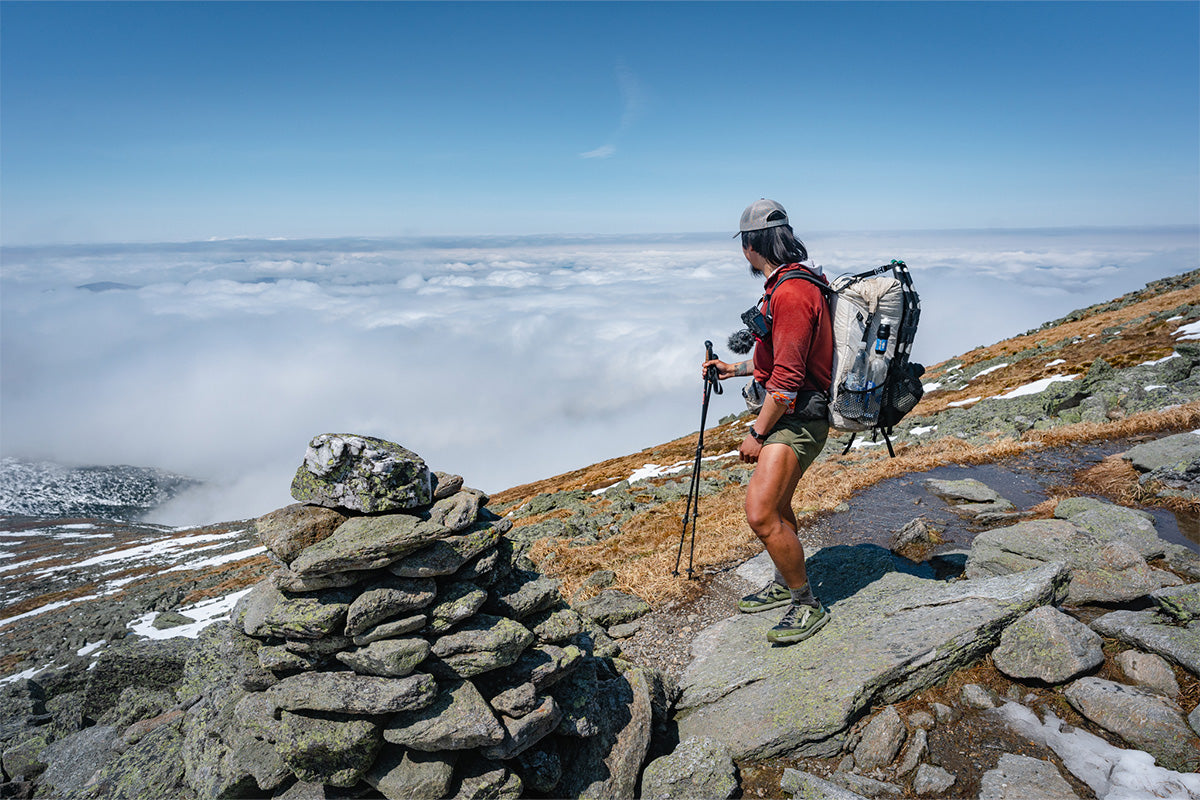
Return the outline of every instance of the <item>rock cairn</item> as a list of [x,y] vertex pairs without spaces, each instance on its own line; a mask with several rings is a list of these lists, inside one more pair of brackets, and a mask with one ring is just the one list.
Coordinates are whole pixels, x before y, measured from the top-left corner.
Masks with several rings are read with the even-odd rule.
[[186,668],[180,699],[195,695],[184,734],[183,757],[187,781],[201,798],[282,792],[292,782],[345,789],[365,783],[385,797],[516,798],[529,791],[557,796],[632,797],[655,716],[666,714],[666,689],[660,674],[614,658],[620,651],[596,624],[564,604],[555,581],[541,575],[504,535],[512,524],[486,509],[487,495],[463,485],[462,477],[429,471],[421,457],[397,445],[363,436],[328,434],[314,437],[293,483],[293,497],[302,501],[257,519],[257,533],[279,565],[240,602],[229,625],[206,630]]

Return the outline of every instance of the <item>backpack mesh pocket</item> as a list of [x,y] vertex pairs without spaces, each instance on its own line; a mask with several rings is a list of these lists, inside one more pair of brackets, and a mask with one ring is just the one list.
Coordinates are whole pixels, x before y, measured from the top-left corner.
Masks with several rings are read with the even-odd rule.
[[900,368],[894,378],[889,383],[889,397],[880,410],[878,424],[884,428],[893,426],[915,407],[923,395],[924,390],[920,378],[925,372],[923,365],[906,361]]
[[839,415],[846,419],[868,424],[874,422],[870,415],[870,402],[872,391],[854,390],[849,389],[843,381],[839,386],[838,395],[834,403],[834,408]]

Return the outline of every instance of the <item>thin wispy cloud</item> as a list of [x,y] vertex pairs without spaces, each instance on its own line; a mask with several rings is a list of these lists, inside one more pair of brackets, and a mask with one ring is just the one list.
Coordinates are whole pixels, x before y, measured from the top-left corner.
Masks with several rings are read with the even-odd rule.
[[581,158],[591,159],[596,158],[609,158],[617,153],[616,142],[631,127],[642,112],[647,101],[647,93],[632,70],[622,61],[616,65],[616,76],[622,104],[622,113],[617,127],[604,145],[580,154]]

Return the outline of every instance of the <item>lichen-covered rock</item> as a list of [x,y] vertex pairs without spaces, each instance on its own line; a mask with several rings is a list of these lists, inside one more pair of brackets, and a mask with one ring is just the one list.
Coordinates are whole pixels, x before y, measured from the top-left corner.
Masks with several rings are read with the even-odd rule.
[[274,637],[292,639],[316,639],[342,633],[350,603],[354,596],[350,589],[336,589],[319,592],[294,595],[280,593],[277,601],[266,614],[261,625],[252,630],[247,631],[250,635],[261,638]]
[[46,726],[40,726],[16,738],[6,746],[0,759],[3,767],[3,773],[11,780],[29,781],[41,774],[48,765],[41,755],[54,738],[52,731]]
[[956,511],[969,514],[992,513],[1002,513],[1015,510],[1015,506],[996,491],[977,480],[968,478],[960,480],[925,479],[925,484],[931,492],[952,503],[952,508]]
[[781,782],[781,788],[791,796],[800,800],[867,800],[862,795],[809,773],[785,767]]
[[680,743],[670,754],[656,759],[647,766],[642,775],[642,798],[649,800],[672,800],[676,798],[715,798],[722,800],[733,796],[738,787],[737,768],[728,747],[713,739],[692,737]]
[[93,726],[70,735],[53,743],[44,749],[39,756],[47,765],[39,782],[43,793],[52,796],[67,796],[83,788],[87,781],[115,755],[113,747],[121,732],[113,726]]
[[465,532],[444,537],[389,565],[389,572],[400,577],[433,577],[453,574],[470,560],[495,547],[502,533],[498,527],[490,523],[481,523]]
[[631,668],[600,682],[596,699],[597,711],[595,722],[599,730],[596,735],[575,741],[564,740],[565,760],[573,766],[564,776],[558,790],[565,796],[585,798],[633,798],[640,771],[648,750],[653,721],[652,682],[648,672],[640,668]]
[[333,509],[297,503],[271,512],[254,520],[254,531],[263,545],[284,563],[288,564],[305,548],[328,537],[347,519],[347,515]]
[[1123,602],[1141,597],[1158,588],[1146,562],[1131,545],[1122,540],[1103,542],[1089,535],[1067,520],[1050,519],[1025,521],[1009,527],[987,531],[976,537],[964,573],[969,578],[982,578],[1019,572],[1051,562],[1065,561],[1071,574],[1064,602],[1074,605],[1095,602]]
[[649,604],[637,597],[617,590],[606,589],[592,599],[576,604],[575,609],[581,614],[594,620],[599,624],[606,627],[632,621],[651,611]]
[[458,784],[452,800],[516,800],[522,795],[523,787],[521,779],[501,763],[481,758],[470,758],[459,763],[459,773],[456,777]]
[[1193,583],[1175,587],[1163,588],[1150,593],[1150,598],[1163,613],[1181,622],[1188,622],[1194,619],[1200,619],[1200,583]]
[[172,688],[183,678],[185,665],[194,641],[180,637],[164,640],[130,641],[105,649],[89,673],[84,701],[84,713],[95,720],[117,702],[123,689],[132,686],[151,688]]
[[150,718],[159,715],[176,704],[175,692],[171,689],[131,686],[123,689],[116,704],[97,720],[98,725],[111,725],[123,730],[131,724],[140,720]]
[[1172,624],[1154,611],[1137,612],[1120,610],[1111,612],[1094,620],[1089,626],[1102,636],[1118,639],[1146,651],[1156,653],[1183,667],[1195,675],[1200,675],[1200,626],[1193,624],[1186,627]]
[[280,708],[292,711],[314,711],[377,715],[422,708],[430,704],[436,695],[436,683],[430,675],[420,673],[401,678],[387,678],[358,675],[352,672],[321,673],[313,672],[300,674],[285,678],[267,690],[273,702]]
[[1181,772],[1191,772],[1200,769],[1200,741],[1187,724],[1184,716],[1176,704],[1154,693],[1094,677],[1086,677],[1074,682],[1064,690],[1064,695],[1074,708],[1094,723],[1119,736],[1130,744],[1153,755],[1160,765]]
[[313,592],[322,590],[349,587],[373,578],[378,577],[378,573],[373,571],[354,571],[315,576],[302,576],[286,568],[280,568],[268,576],[272,584],[278,589],[284,592],[295,593]]
[[547,737],[536,745],[520,754],[515,760],[524,785],[536,793],[549,794],[555,789],[561,780],[563,772],[563,765],[552,737]]
[[948,790],[957,780],[955,775],[940,767],[928,764],[921,764],[917,769],[913,782],[913,791],[920,795],[935,794]]
[[1149,472],[1164,467],[1184,468],[1200,457],[1200,436],[1190,432],[1163,437],[1154,441],[1136,445],[1125,453],[1124,457],[1140,472]]
[[1034,758],[1006,753],[1001,755],[996,768],[988,771],[982,776],[978,800],[1078,800],[1078,796],[1052,763]]
[[345,631],[348,636],[360,635],[381,622],[400,616],[411,616],[413,612],[424,608],[433,602],[438,593],[436,583],[431,579],[398,578],[391,576],[365,586],[349,606],[346,618]]
[[428,655],[430,651],[429,643],[425,639],[413,637],[402,639],[390,639],[377,641],[351,651],[338,652],[336,658],[358,674],[385,677],[403,677],[411,673]]
[[408,554],[416,551],[449,534],[448,529],[410,514],[396,513],[379,516],[353,517],[341,525],[332,536],[305,549],[289,565],[292,571],[303,576],[318,576],[341,572],[378,569],[389,565]]
[[264,669],[274,673],[290,673],[310,670],[315,668],[320,661],[319,657],[296,653],[281,645],[259,647],[258,654],[259,664]]
[[426,626],[427,618],[425,614],[418,614],[384,622],[378,624],[359,635],[354,636],[352,640],[355,645],[361,646],[376,641],[400,637],[408,633],[417,631]]
[[1182,693],[1173,671],[1164,659],[1154,654],[1140,652],[1136,650],[1126,650],[1117,655],[1115,662],[1124,676],[1133,684],[1173,698],[1177,697]]
[[502,717],[501,722],[505,730],[505,736],[502,743],[484,748],[481,752],[487,758],[502,760],[512,758],[535,744],[555,729],[563,715],[552,697],[545,697],[540,705],[533,711],[517,719]]
[[1079,621],[1050,606],[1044,606],[1034,609],[1005,629],[1001,636],[999,645],[993,652],[994,665],[1006,675],[1017,679],[1032,678],[1051,684],[1061,683],[1099,666],[1104,660],[1101,637]]
[[535,613],[546,609],[562,599],[559,594],[559,582],[535,573],[528,573],[522,570],[517,570],[496,583],[491,591],[485,607],[489,612],[521,620]]
[[483,614],[479,614],[462,624],[452,632],[439,638],[433,643],[432,652],[439,658],[442,669],[449,677],[467,678],[513,664],[525,649],[534,639],[532,632],[514,620]]
[[429,633],[437,635],[446,632],[460,622],[471,617],[482,607],[489,595],[486,591],[469,582],[454,582],[443,587],[440,592],[437,603],[429,609]]
[[147,733],[102,767],[83,789],[71,796],[77,800],[154,800],[158,798],[171,798],[181,800],[190,800],[196,796],[184,780],[184,769],[181,753],[183,739],[182,726],[183,714],[177,714],[172,721]]
[[1066,519],[1099,541],[1125,541],[1135,548],[1142,557],[1148,559],[1162,556],[1167,543],[1158,536],[1152,516],[1143,511],[1124,507],[1089,498],[1065,498],[1056,506],[1054,516],[1061,519]]
[[292,496],[300,502],[369,513],[415,509],[429,504],[433,498],[432,475],[421,457],[399,445],[376,438],[349,434],[319,434],[311,440],[292,484]]
[[507,689],[492,697],[488,704],[498,713],[514,718],[518,718],[532,711],[540,704],[541,700],[533,683],[527,682]]
[[478,520],[481,507],[487,502],[487,496],[479,490],[466,488],[456,493],[435,502],[428,511],[422,515],[429,523],[438,525],[453,533],[465,530]]
[[906,737],[906,728],[894,706],[890,705],[874,717],[863,730],[858,746],[854,749],[854,761],[856,768],[862,771],[868,771],[891,763],[896,756]]
[[683,695],[676,706],[680,738],[706,736],[724,741],[738,758],[767,758],[784,753],[831,756],[841,752],[847,727],[865,710],[866,703],[895,702],[942,681],[959,668],[969,665],[994,647],[1002,630],[1028,610],[1053,600],[1066,578],[1065,567],[1060,562],[1004,577],[945,583],[891,571],[834,605],[831,622],[814,638],[785,648],[764,647],[765,632],[775,623],[771,614],[739,615],[718,622],[699,635],[693,645],[693,660],[680,682]]
[[530,683],[539,691],[545,690],[568,675],[583,663],[585,653],[574,645],[563,647],[554,645],[540,645],[527,648],[516,662],[500,677],[507,686],[526,682]]
[[301,781],[327,784],[338,787],[349,787],[355,785],[371,767],[382,743],[379,726],[371,721],[353,718],[338,714],[318,715],[307,713],[301,714],[283,710],[275,744],[280,757]]
[[47,713],[46,694],[43,686],[35,681],[21,678],[6,685],[0,685],[0,744],[11,741],[16,736],[23,735],[27,729],[43,722]]
[[411,798],[442,798],[447,796],[452,782],[455,764],[458,759],[458,752],[431,753],[407,751],[401,748],[386,746],[369,772],[364,775],[364,781],[389,800],[407,800]]
[[446,685],[431,705],[421,710],[405,712],[392,717],[383,730],[384,739],[411,749],[430,752],[445,750],[461,750],[500,744],[504,741],[505,732],[475,686],[470,681],[456,681]]
[[560,644],[571,639],[582,631],[582,626],[580,615],[572,609],[549,609],[534,615],[526,621],[539,642],[551,644]]

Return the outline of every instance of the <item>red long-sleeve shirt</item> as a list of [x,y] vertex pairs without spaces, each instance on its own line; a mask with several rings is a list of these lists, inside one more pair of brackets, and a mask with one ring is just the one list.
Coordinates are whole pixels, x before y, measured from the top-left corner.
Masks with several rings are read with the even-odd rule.
[[833,353],[833,331],[828,305],[822,290],[803,278],[792,279],[775,288],[784,272],[803,268],[796,263],[778,268],[765,283],[766,295],[770,297],[770,309],[773,320],[770,339],[757,341],[753,355],[754,377],[779,399],[788,403],[787,413],[794,412],[797,392],[810,390],[829,391],[832,379]]

